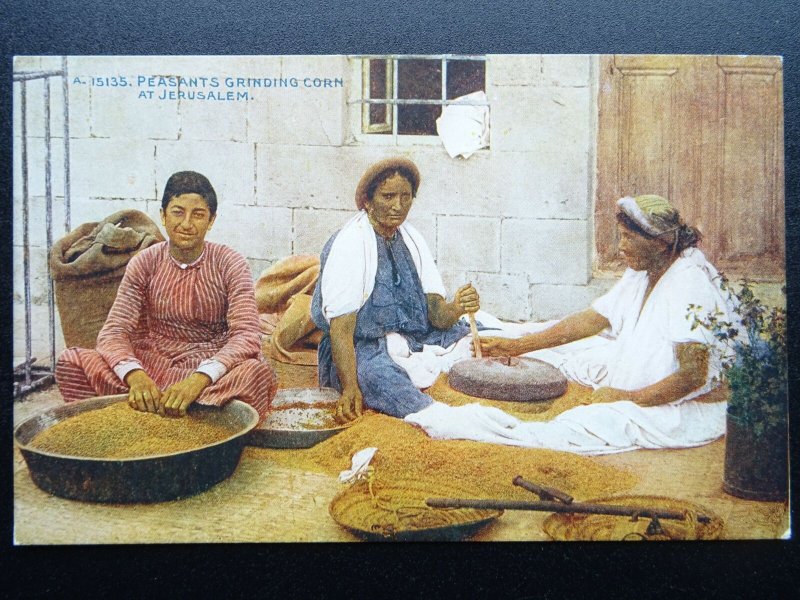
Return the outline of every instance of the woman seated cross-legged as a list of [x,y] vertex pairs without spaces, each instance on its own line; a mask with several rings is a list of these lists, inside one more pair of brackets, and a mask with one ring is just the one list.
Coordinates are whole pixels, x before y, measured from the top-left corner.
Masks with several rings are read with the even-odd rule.
[[[647,195],[619,199],[617,215],[621,254],[628,267],[622,277],[610,291],[593,302],[590,308],[556,322],[523,327],[529,332],[521,337],[487,337],[480,340],[483,356],[529,356],[550,362],[572,381],[594,388],[589,404],[568,410],[548,422],[522,422],[489,408],[481,414],[498,425],[493,431],[508,444],[556,449],[589,454],[601,454],[643,448],[672,448],[702,445],[724,435],[727,403],[718,386],[722,355],[727,351],[705,328],[693,322],[689,308],[734,324],[739,322],[731,294],[721,287],[721,277],[697,247],[701,234],[683,222],[677,210],[661,196]],[[472,437],[469,425],[449,420],[432,413],[421,413],[411,418],[434,437]]]
[[420,175],[415,164],[406,158],[389,158],[370,167],[362,177],[356,191],[356,204],[361,211],[327,242],[321,254],[321,272],[314,291],[311,315],[323,334],[318,350],[319,385],[334,387],[343,393],[336,412],[339,421],[349,421],[360,415],[363,406],[397,417],[404,417],[430,406],[434,400],[419,389],[426,378],[429,386],[449,359],[469,356],[469,326],[458,320],[466,312],[476,312],[480,306],[477,291],[469,284],[462,286],[450,302],[446,301],[444,285],[427,245],[419,232],[405,222],[420,183]]
[[131,408],[171,416],[183,416],[192,403],[220,406],[235,398],[250,403],[264,418],[277,389],[275,373],[261,355],[261,334],[251,274],[247,260],[228,246],[204,241],[216,218],[217,196],[208,179],[199,173],[188,171],[172,174],[163,191],[161,218],[169,240],[149,247],[138,254],[129,262],[114,303],[98,337],[96,349],[68,348],[59,358],[55,377],[66,402],[95,396],[127,393]]

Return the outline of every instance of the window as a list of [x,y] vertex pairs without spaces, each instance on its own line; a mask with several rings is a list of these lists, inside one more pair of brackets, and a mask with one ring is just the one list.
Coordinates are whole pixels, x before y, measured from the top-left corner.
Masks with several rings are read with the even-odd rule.
[[[429,136],[437,135],[436,120],[441,114],[443,106],[456,103],[456,99],[471,93],[485,90],[485,57],[460,55],[392,55],[388,56],[361,56],[362,66],[362,97],[357,102],[362,103],[361,118],[361,130],[363,134]],[[485,106],[486,101],[461,101],[457,103]]]

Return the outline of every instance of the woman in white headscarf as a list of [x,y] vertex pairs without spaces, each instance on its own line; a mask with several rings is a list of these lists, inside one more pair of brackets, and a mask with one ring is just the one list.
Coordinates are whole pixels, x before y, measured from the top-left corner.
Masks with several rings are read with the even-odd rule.
[[[497,431],[507,444],[550,448],[588,454],[601,454],[641,448],[690,447],[707,443],[724,434],[726,401],[717,394],[706,394],[717,387],[723,349],[705,328],[694,323],[689,314],[693,306],[702,314],[718,314],[718,318],[736,324],[738,320],[730,294],[721,288],[719,274],[696,246],[702,237],[698,231],[682,222],[677,210],[661,196],[646,195],[619,199],[617,217],[620,236],[620,251],[628,267],[618,284],[586,309],[517,339],[493,337],[480,338],[483,356],[532,356],[556,365],[569,379],[594,388],[590,404],[571,409],[547,423],[525,423],[502,417],[502,429]],[[428,418],[432,410],[414,420],[434,437],[456,437],[441,418]]]

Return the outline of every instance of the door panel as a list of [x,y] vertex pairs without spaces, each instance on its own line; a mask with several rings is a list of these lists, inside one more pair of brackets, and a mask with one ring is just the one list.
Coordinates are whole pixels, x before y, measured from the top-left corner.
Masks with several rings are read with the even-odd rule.
[[601,56],[597,160],[598,174],[595,213],[597,269],[622,269],[617,253],[615,202],[620,196],[654,193],[666,196],[678,208],[688,223],[696,226],[704,233],[702,248],[711,261],[732,276],[744,276],[764,280],[784,279],[784,220],[782,66],[779,57],[695,56]]

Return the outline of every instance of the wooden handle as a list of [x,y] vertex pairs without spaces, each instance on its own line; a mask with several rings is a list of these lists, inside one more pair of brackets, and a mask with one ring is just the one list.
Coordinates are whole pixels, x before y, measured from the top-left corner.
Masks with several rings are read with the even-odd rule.
[[[683,511],[644,507],[589,503],[577,502],[567,503],[559,501],[545,501],[531,502],[511,500],[442,498],[426,498],[426,505],[436,508],[466,508],[500,510],[523,510],[583,514],[593,514],[681,520],[685,520],[687,516]],[[711,517],[701,514],[697,514],[697,520],[702,523],[710,523]]]
[[482,358],[482,354],[478,332],[475,318],[474,313],[469,313],[469,318],[471,333],[473,338],[473,342],[475,350],[475,354],[476,358]]
[[541,500],[550,500],[555,499],[568,504],[573,502],[574,498],[571,496],[555,488],[537,484],[526,480],[522,476],[518,475],[512,480],[513,485],[521,487],[538,495]]

